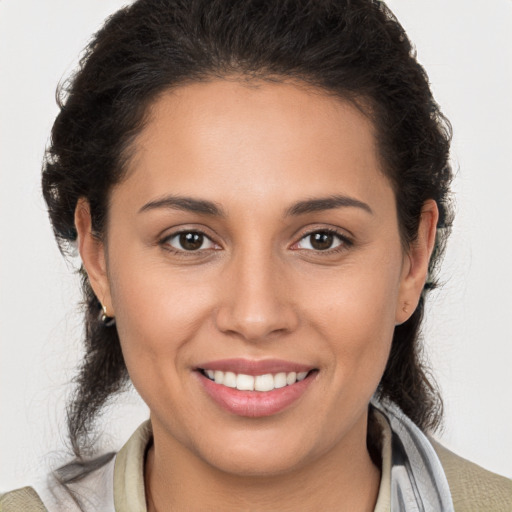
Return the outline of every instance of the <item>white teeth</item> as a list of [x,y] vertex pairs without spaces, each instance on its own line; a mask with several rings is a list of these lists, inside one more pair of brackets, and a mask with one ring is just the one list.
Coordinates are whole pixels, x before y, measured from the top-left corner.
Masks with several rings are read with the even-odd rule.
[[277,388],[281,388],[286,386],[287,384],[287,378],[286,373],[282,372],[277,374],[274,377],[274,387]]
[[296,382],[296,376],[297,376],[296,372],[291,372],[287,374],[286,379],[288,385],[290,385]]
[[218,370],[204,370],[205,375],[216,383],[232,388],[245,391],[258,391],[263,392],[281,388],[294,384],[305,379],[309,372],[290,372],[288,373],[282,372],[275,374],[268,374],[253,376],[242,374],[236,374],[233,372],[225,372]]
[[239,390],[246,390],[253,391],[254,389],[254,384],[255,378],[252,376],[247,375],[243,374],[238,374],[236,378],[236,388]]
[[256,377],[255,380],[254,389],[257,391],[269,391],[273,389],[274,389],[274,379],[273,375],[269,374],[264,374],[266,375],[261,375]]
[[235,373],[231,372],[225,372],[223,381],[223,385],[228,386],[226,387],[236,388],[237,386],[237,377]]

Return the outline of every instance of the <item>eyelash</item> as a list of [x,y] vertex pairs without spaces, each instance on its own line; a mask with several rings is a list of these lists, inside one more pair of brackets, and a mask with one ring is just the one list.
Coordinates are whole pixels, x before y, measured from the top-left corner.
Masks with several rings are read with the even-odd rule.
[[[302,235],[299,240],[292,245],[291,250],[299,250],[323,254],[335,254],[346,250],[353,246],[353,241],[346,236],[335,229],[331,228],[319,228],[310,231]],[[168,251],[181,256],[194,255],[200,254],[204,251],[219,250],[215,248],[211,248],[192,250],[187,250],[183,248],[179,249],[172,246],[170,241],[184,235],[199,235],[203,237],[202,244],[208,240],[210,244],[217,245],[207,234],[199,230],[191,230],[179,231],[166,236],[158,244]],[[316,234],[328,234],[338,239],[339,245],[333,248],[321,249],[309,249],[293,248],[301,242]]]
[[176,232],[166,236],[161,240],[159,241],[159,245],[163,247],[166,250],[172,253],[180,256],[197,255],[201,253],[206,250],[217,250],[219,249],[212,248],[192,250],[187,250],[184,248],[179,249],[171,245],[171,241],[178,238],[183,235],[198,235],[202,237],[202,245],[207,241],[213,245],[218,245],[205,233],[199,230],[189,229],[191,230],[184,230]]
[[318,249],[317,250],[297,248],[293,250],[302,250],[316,253],[321,254],[329,255],[336,254],[345,251],[353,246],[353,241],[345,235],[341,233],[337,230],[333,228],[318,228],[310,231],[302,235],[300,239],[292,245],[295,246],[304,240],[316,234],[326,234],[331,235],[339,240],[339,245],[335,247],[322,250]]

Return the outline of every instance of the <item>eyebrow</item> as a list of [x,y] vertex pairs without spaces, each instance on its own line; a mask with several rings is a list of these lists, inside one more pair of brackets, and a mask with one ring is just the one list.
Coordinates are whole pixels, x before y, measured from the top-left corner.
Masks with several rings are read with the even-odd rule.
[[162,208],[179,210],[193,212],[211,216],[225,217],[225,214],[220,206],[211,201],[180,196],[174,196],[170,195],[147,203],[139,209],[139,213]]
[[[211,201],[180,196],[166,196],[166,197],[148,202],[139,209],[139,213],[162,208],[186,211],[212,216],[222,217],[226,216],[222,208],[217,204]],[[371,207],[366,203],[352,197],[341,195],[334,195],[323,198],[316,198],[307,200],[299,201],[286,210],[285,216],[297,216],[305,214],[344,207],[352,207],[359,208],[373,215]]]
[[340,195],[333,195],[323,198],[317,198],[301,201],[296,203],[289,208],[286,213],[287,216],[295,216],[343,207],[353,207],[361,209],[373,215],[373,211],[369,205],[357,199],[348,196]]

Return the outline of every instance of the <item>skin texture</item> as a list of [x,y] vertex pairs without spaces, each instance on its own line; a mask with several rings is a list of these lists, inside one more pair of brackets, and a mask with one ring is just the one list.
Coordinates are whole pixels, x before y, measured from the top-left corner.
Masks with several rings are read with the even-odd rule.
[[[132,382],[150,408],[155,442],[148,455],[145,474],[149,509],[204,510],[373,510],[378,491],[379,471],[372,463],[366,448],[367,405],[384,371],[395,325],[404,322],[413,312],[423,286],[434,241],[437,211],[434,201],[425,202],[416,243],[405,251],[400,240],[393,189],[381,169],[372,122],[351,104],[295,83],[217,81],[183,86],[160,97],[152,107],[147,124],[135,142],[127,177],[112,190],[106,236],[101,243],[91,235],[89,209],[86,200],[80,200],[76,212],[80,251],[95,293],[116,320],[125,359]],[[218,406],[203,389],[197,369],[202,362],[241,357],[253,361],[281,359],[317,369],[306,391],[290,407],[268,417],[252,418],[232,414]],[[213,202],[223,215],[192,211],[163,205],[144,208],[171,195]],[[298,202],[335,196],[354,198],[368,207],[349,205],[299,213],[290,211]],[[184,251],[175,234],[182,231],[203,232],[207,237],[198,251]],[[309,234],[335,229],[332,249],[314,250]]]

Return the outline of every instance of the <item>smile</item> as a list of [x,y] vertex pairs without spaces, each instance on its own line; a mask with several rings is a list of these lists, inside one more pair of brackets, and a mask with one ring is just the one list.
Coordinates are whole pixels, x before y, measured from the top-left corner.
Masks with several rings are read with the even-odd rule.
[[232,359],[205,363],[195,369],[197,375],[202,388],[213,402],[223,410],[234,415],[254,418],[270,416],[282,412],[300,401],[317,379],[319,371],[315,367],[279,360],[252,361],[243,359]]
[[241,391],[251,391],[266,392],[292,385],[305,379],[309,372],[305,371],[301,372],[281,372],[274,374],[269,373],[255,376],[241,373],[237,374],[230,371],[225,372],[220,370],[203,369],[202,371],[205,376],[216,383],[231,388],[235,388]]

